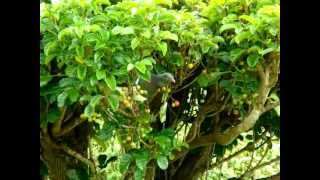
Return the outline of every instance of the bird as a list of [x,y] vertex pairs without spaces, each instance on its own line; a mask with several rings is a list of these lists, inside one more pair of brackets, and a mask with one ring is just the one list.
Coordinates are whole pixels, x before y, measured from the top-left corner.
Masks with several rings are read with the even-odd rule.
[[161,88],[171,84],[171,83],[175,83],[175,80],[172,74],[170,73],[165,72],[165,73],[154,75],[156,74],[151,74],[151,78],[149,81],[143,80],[139,78],[137,79],[136,84],[142,86],[140,87],[148,92],[148,96],[151,97],[157,93],[157,90]]
[[[161,94],[158,90],[162,88],[163,87],[168,86],[171,84],[176,82],[173,75],[170,73],[164,72],[166,73],[156,74],[151,74],[151,79],[148,81],[140,79],[139,78],[136,82],[136,84],[141,86],[141,88],[147,91],[147,96],[149,105],[153,107],[150,107],[151,112],[157,112],[161,105],[161,101],[162,93]],[[159,103],[154,103],[154,102],[158,102]]]

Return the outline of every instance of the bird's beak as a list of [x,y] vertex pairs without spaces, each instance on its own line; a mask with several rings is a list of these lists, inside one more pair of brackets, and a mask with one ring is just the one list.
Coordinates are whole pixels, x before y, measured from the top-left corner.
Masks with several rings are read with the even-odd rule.
[[174,84],[176,82],[173,78],[172,81]]

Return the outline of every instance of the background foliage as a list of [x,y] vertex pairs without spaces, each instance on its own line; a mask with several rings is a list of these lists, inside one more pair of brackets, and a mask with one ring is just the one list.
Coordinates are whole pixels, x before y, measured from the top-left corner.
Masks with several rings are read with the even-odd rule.
[[[203,115],[198,131],[203,135],[209,135],[213,128],[225,131],[242,123],[259,104],[262,98],[260,87],[264,85],[259,74],[259,69],[269,67],[267,63],[280,52],[279,1],[267,0],[213,0],[209,2],[188,0],[182,2],[175,0],[133,1],[125,0],[120,2],[104,0],[66,0],[55,4],[41,3],[40,30],[41,41],[40,56],[40,104],[40,129],[52,129],[53,136],[62,136],[71,129],[63,129],[64,125],[76,118],[78,122],[88,122],[92,125],[90,137],[93,163],[97,164],[99,173],[103,172],[109,179],[117,179],[132,171],[135,179],[143,179],[148,165],[153,159],[159,169],[166,170],[177,156],[176,152],[188,149],[195,143],[192,132]],[[279,129],[280,110],[278,106],[264,113],[246,135],[241,134],[227,143],[218,143],[214,146],[210,163],[214,164],[249,143],[255,142],[260,136],[269,139],[275,137],[280,138]],[[170,73],[175,78],[176,84],[168,84],[157,91],[161,98],[157,100],[158,108],[153,108],[151,95],[155,92],[151,92],[135,84],[138,78],[148,82],[153,74]],[[227,165],[233,169],[233,173],[223,166],[225,176],[240,176],[247,170],[240,160],[230,160]],[[267,95],[266,104],[278,103],[280,94],[279,83],[274,83]],[[70,169],[67,174],[74,179],[78,177],[76,169]],[[211,178],[217,178],[219,168],[215,168],[209,172]],[[265,155],[260,148],[255,154],[271,158],[274,154],[270,153]],[[209,117],[215,117],[217,112],[221,120],[217,125]],[[251,151],[241,157],[250,156]],[[253,164],[260,160],[253,159]],[[160,122],[161,126],[154,126]]]

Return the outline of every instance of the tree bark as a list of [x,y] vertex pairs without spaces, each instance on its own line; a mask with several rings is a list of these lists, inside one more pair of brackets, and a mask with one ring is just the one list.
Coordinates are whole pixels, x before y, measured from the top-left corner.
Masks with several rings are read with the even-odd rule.
[[[53,139],[50,135],[50,133],[46,130],[41,133],[40,143],[41,147],[41,154],[46,165],[47,166],[50,180],[68,180],[67,171],[69,169],[74,169],[84,165],[83,163],[66,153],[62,148],[58,146],[57,139]],[[63,143],[67,143],[69,148],[80,154],[84,157],[87,157],[88,140],[89,130],[88,132],[89,127],[89,123],[83,123],[77,127],[71,132],[66,136],[59,138],[59,141],[63,141]]]

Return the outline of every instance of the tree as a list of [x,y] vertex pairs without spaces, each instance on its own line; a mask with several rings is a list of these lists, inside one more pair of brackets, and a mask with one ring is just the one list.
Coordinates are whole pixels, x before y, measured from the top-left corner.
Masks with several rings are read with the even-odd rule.
[[[278,79],[280,58],[279,11],[279,1],[262,0],[216,0],[204,2],[164,0],[146,1],[124,1],[113,4],[106,0],[71,0],[53,4],[41,3],[40,30],[41,41],[40,56],[40,141],[41,145],[40,154],[42,166],[47,168],[50,179],[57,180],[83,178],[102,179],[106,176],[98,171],[108,166],[108,162],[114,162],[124,179],[196,179],[209,169],[235,156],[223,158],[225,151],[236,146],[238,141],[243,141],[243,133],[251,131],[254,137],[247,137],[251,142],[241,151],[254,151],[266,143],[271,144],[270,139],[274,136],[279,137],[279,102],[280,84]],[[94,158],[89,141],[94,140],[102,146],[114,146],[114,142],[122,145],[117,157],[108,158],[106,154]],[[157,89],[151,88],[154,78],[162,74],[170,74],[174,80],[156,85]]]

